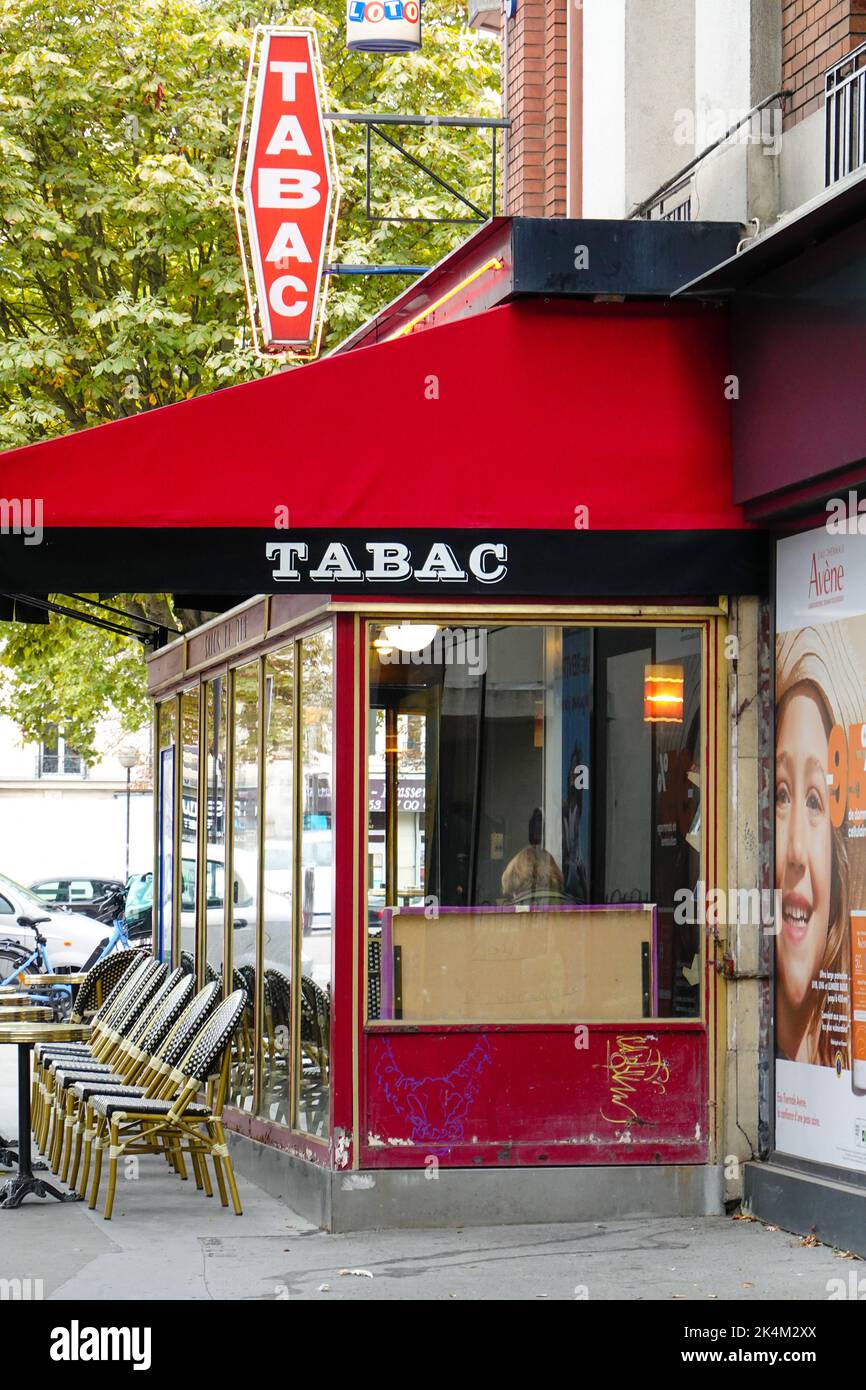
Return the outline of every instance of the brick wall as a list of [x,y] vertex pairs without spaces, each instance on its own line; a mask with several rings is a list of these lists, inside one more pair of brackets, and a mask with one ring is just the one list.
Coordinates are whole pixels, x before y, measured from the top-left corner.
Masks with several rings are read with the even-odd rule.
[[866,39],[866,0],[783,0],[782,21],[783,65],[783,86],[795,95],[786,103],[785,126],[790,126],[822,107],[824,99],[824,75],[827,69]]
[[503,46],[503,85],[512,126],[509,136],[506,172],[506,212],[517,216],[565,216],[566,208],[567,122],[567,21],[566,0],[519,0],[514,18],[507,22],[507,36]]

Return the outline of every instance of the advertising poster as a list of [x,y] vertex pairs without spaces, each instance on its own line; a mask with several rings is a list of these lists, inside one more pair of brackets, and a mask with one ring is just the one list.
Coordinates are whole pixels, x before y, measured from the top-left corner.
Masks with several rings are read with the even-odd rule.
[[807,1159],[866,1174],[866,536],[831,533],[822,528],[780,541],[777,552],[775,812],[775,885],[778,895],[775,929],[776,1149]]

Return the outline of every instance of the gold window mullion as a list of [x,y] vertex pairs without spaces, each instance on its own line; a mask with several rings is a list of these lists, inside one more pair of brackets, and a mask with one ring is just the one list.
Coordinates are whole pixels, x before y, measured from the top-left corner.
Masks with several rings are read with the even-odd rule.
[[198,791],[196,869],[196,910],[194,963],[196,987],[200,989],[206,981],[207,895],[208,785],[207,770],[207,719],[208,685],[199,681],[198,756]]
[[223,997],[231,993],[233,976],[232,923],[233,914],[234,802],[234,772],[235,736],[234,701],[235,670],[227,670],[226,675],[226,769],[225,783],[224,871],[224,933],[223,956]]
[[302,706],[302,677],[301,640],[295,639],[293,646],[294,697],[292,715],[293,741],[293,830],[292,901],[291,984],[290,1095],[289,1121],[292,1128],[298,1128],[298,1100],[300,1077],[300,1060],[301,936],[302,917],[301,902],[301,851],[303,828],[303,758],[301,710]]
[[256,886],[256,954],[254,1016],[254,1044],[253,1115],[259,1115],[261,1108],[262,1084],[264,999],[264,862],[265,840],[265,782],[266,696],[265,657],[258,659],[257,800],[257,863]]
[[175,746],[173,775],[174,785],[173,832],[172,930],[171,934],[170,965],[173,970],[180,962],[181,932],[182,872],[182,802],[183,762],[182,693],[178,693],[174,700],[175,710]]

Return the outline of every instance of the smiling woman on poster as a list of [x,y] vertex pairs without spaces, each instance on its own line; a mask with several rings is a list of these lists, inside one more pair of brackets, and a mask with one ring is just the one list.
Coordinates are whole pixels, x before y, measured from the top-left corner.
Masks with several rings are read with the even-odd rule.
[[776,838],[776,888],[781,895],[781,920],[776,938],[776,1053],[781,1058],[823,1066],[849,1067],[849,1049],[836,1020],[839,980],[847,977],[849,965],[848,907],[852,897],[845,825],[835,826],[831,818],[830,735],[835,724],[845,729],[857,719],[863,686],[837,622],[782,635],[777,639],[775,816]]

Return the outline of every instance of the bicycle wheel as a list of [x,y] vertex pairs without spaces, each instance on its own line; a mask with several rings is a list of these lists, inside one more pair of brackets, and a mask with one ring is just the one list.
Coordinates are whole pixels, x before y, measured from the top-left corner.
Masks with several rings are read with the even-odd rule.
[[17,942],[6,940],[0,942],[0,983],[10,979],[25,968],[25,964],[30,958],[29,953],[20,946]]

